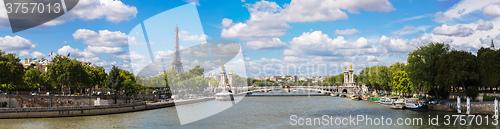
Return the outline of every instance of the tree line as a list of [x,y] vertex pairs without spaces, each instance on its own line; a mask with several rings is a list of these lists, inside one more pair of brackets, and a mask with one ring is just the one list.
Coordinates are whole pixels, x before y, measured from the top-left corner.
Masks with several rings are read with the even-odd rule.
[[377,90],[381,90],[398,93],[408,96],[414,93],[423,94],[427,94],[440,99],[447,99],[451,92],[464,92],[467,96],[475,98],[478,94],[481,88],[487,87],[494,88],[499,87],[500,81],[498,78],[500,77],[500,51],[494,49],[493,43],[491,48],[480,48],[475,56],[473,53],[461,50],[450,50],[449,44],[439,43],[428,43],[409,53],[407,60],[407,64],[398,62],[390,66],[377,66],[367,67],[361,70],[358,80],[358,84],[365,84],[371,88]]

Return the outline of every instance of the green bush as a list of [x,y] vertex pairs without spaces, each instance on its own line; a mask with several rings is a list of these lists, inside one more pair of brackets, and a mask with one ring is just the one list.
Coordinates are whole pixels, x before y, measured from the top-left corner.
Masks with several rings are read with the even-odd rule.
[[495,99],[495,98],[500,100],[500,97],[496,96],[488,96],[485,92],[483,95],[483,101],[494,101]]

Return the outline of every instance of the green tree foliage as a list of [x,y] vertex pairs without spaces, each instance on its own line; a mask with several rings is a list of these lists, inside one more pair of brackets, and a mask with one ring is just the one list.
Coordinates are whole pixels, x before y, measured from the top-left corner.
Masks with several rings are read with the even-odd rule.
[[389,75],[389,71],[387,66],[379,66],[377,70],[377,73],[375,78],[376,80],[377,85],[380,86],[381,89],[386,91],[390,91],[392,89],[389,86],[389,82],[392,82],[389,80],[392,80],[392,75]]
[[440,97],[444,99],[448,98],[447,94],[452,87],[461,87],[466,90],[466,94],[470,97],[474,98],[478,95],[477,89],[478,91],[479,76],[477,60],[476,56],[469,52],[454,50],[441,56],[436,64],[437,72],[436,80],[436,84],[442,92]]
[[196,66],[192,69],[189,70],[189,73],[193,74],[195,76],[202,76],[204,73],[204,68],[202,68],[198,65]]
[[141,88],[140,85],[136,82],[136,78],[135,78],[134,74],[130,73],[130,72],[125,70],[121,70],[119,73],[121,78],[124,79],[121,81],[123,88],[122,86],[121,91],[124,91],[123,95],[127,96],[127,98],[132,96],[134,99],[136,94]]
[[436,66],[436,63],[439,59],[441,55],[448,53],[449,49],[449,45],[441,43],[429,43],[418,48],[412,52],[408,54],[406,71],[410,79],[419,91],[428,91],[432,88],[434,92],[434,96],[438,96],[439,93],[437,91],[438,87],[435,84],[435,78],[438,74]]
[[237,74],[233,74],[232,77],[233,86],[242,87],[240,86],[244,86],[248,83],[247,82],[246,83],[247,79],[243,77],[241,77],[238,75]]
[[114,97],[113,98],[115,102],[116,105],[117,101],[117,98],[120,90],[124,87],[122,81],[124,81],[124,79],[121,75],[120,77],[120,72],[123,71],[116,66],[113,66],[110,72],[106,82],[106,87],[112,92]]
[[75,59],[72,59],[68,57],[59,55],[56,55],[51,61],[51,62],[47,67],[47,75],[49,76],[49,80],[52,82],[56,83],[56,85],[61,85],[61,91],[64,85],[65,86],[69,86],[71,93],[71,89],[76,89],[83,84],[87,84],[91,83],[89,75],[86,71],[82,62]]
[[92,66],[87,65],[85,66],[84,67],[86,72],[89,78],[86,80],[85,85],[88,86],[104,86],[106,82],[108,74],[106,73],[104,68],[96,68]]
[[480,83],[482,86],[493,87],[499,87],[500,85],[500,57],[500,50],[496,50],[496,51],[489,48],[480,48],[477,53],[479,73],[480,77]]
[[26,85],[27,85],[29,89],[33,90],[37,88],[40,88],[41,80],[42,82],[42,77],[41,72],[37,69],[33,68],[29,68],[25,73],[24,77],[24,81]]
[[392,87],[394,92],[399,93],[403,93],[403,94],[407,93],[411,93],[413,88],[412,88],[413,86],[409,79],[409,78],[406,72],[404,71],[398,71],[392,74],[393,77],[392,82],[393,87]]
[[392,87],[394,87],[393,83],[393,79],[392,78],[394,73],[398,71],[405,71],[406,64],[398,62],[395,63],[390,66],[389,65],[388,75],[392,76],[389,78],[391,78],[389,83],[389,87],[391,87],[391,89],[393,89]]
[[23,85],[24,68],[20,62],[21,61],[17,56],[16,54],[10,53],[6,54],[5,52],[0,50],[0,84],[2,84],[2,87],[8,89],[17,89],[16,87]]

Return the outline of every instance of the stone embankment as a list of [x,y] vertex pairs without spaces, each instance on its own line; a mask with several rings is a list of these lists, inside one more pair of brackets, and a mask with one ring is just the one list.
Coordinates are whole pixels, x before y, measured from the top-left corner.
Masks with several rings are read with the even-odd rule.
[[0,109],[0,119],[30,118],[38,118],[61,117],[86,116],[97,115],[115,114],[120,113],[132,112],[149,110],[161,108],[170,107],[177,105],[189,104],[207,101],[214,100],[214,98],[200,98],[202,99],[184,100],[172,102],[145,103],[141,102],[142,103],[131,103],[111,105],[89,106],[65,107],[57,107],[49,108],[45,107],[35,108],[22,108]]

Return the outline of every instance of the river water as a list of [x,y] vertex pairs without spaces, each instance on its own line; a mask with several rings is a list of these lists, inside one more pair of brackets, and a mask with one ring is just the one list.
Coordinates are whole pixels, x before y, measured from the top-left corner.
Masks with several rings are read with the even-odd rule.
[[[391,109],[387,106],[376,103],[364,101],[353,101],[349,99],[323,96],[313,97],[301,96],[303,97],[253,97],[237,98],[242,100],[230,108],[222,112],[204,119],[184,125],[180,125],[179,119],[175,107],[138,112],[119,114],[77,117],[53,118],[13,119],[0,119],[0,128],[371,128],[465,128],[500,128],[500,126],[491,125],[496,122],[491,118],[486,119],[484,114],[481,119],[474,119],[463,117],[467,125],[460,125],[460,118],[454,123],[455,117],[451,116],[457,114],[450,112],[422,111],[400,110]],[[204,106],[217,105],[218,102],[211,101],[188,105],[191,106]],[[438,117],[437,125],[429,125],[429,119]],[[450,122],[446,121],[446,115],[450,115]],[[356,122],[351,124],[351,118],[361,118],[354,120]],[[371,124],[366,118],[372,118]],[[385,125],[389,123],[388,119],[391,119],[391,125]],[[423,122],[417,122],[420,117]],[[418,119],[415,123],[413,118]],[[314,123],[316,125],[306,125]],[[364,117],[365,120],[359,120]],[[316,117],[316,123],[313,122]],[[309,124],[308,119],[312,121]],[[481,121],[480,125],[477,124]]]

